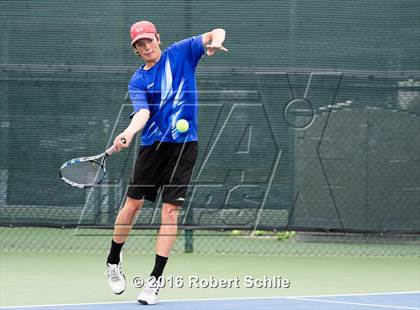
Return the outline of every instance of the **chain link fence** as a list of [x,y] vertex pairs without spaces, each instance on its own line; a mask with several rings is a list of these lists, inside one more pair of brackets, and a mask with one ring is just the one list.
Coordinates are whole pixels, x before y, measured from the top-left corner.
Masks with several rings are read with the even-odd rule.
[[[207,69],[197,74],[209,77],[201,82],[200,135],[200,155],[196,165],[189,197],[180,217],[181,232],[175,252],[296,255],[341,255],[418,256],[420,223],[419,205],[420,201],[420,72],[386,72],[290,70],[266,69],[262,71],[220,69]],[[7,95],[2,110],[0,189],[0,223],[7,228],[1,228],[2,250],[89,251],[102,252],[108,249],[111,230],[100,230],[112,226],[122,204],[138,145],[110,161],[109,174],[104,184],[87,191],[80,191],[59,183],[56,169],[67,159],[85,154],[93,154],[104,148],[113,135],[126,125],[131,108],[127,101],[101,111],[102,100],[91,94],[98,82],[74,72],[66,73],[60,69],[54,73],[33,68],[22,78],[22,68],[8,67],[1,86]],[[135,252],[151,252],[154,248],[154,237],[143,236],[143,232],[152,232],[160,223],[160,201],[145,205],[136,223],[140,236],[133,237],[127,250]],[[101,82],[123,84],[124,68],[115,76],[104,74]],[[42,123],[53,116],[61,134],[58,138]],[[77,231],[89,232],[90,236],[74,234],[74,229],[23,228],[18,226],[78,227]],[[122,99],[125,92],[105,92],[111,100]],[[59,86],[64,89],[71,83],[72,92],[52,91]],[[34,98],[43,105],[33,108],[30,104]],[[222,83],[216,77],[222,75],[231,77]],[[33,165],[31,169],[22,164],[22,160]]]
[[[257,231],[251,232],[235,230],[222,232],[214,231],[196,230],[192,236],[180,231],[172,253],[219,254],[244,255],[314,256],[355,256],[378,257],[396,257],[407,258],[420,257],[420,240],[418,235],[387,235],[328,233],[298,232],[290,231],[281,232],[267,231]],[[100,253],[107,254],[110,246],[112,235],[112,230],[89,229],[36,228],[32,227],[8,228],[2,227],[0,231],[0,250],[8,252],[43,252],[66,253]],[[147,253],[154,254],[157,230],[133,230],[124,248],[126,253]]]

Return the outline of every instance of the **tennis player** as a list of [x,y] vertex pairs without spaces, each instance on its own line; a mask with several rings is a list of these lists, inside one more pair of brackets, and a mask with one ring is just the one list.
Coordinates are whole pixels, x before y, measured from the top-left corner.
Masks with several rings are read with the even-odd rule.
[[[143,59],[144,64],[137,69],[130,81],[128,87],[134,110],[131,116],[132,120],[127,128],[115,138],[114,144],[118,151],[129,146],[135,134],[142,130],[142,141],[127,194],[127,198],[116,219],[110,252],[108,256],[106,273],[109,285],[115,294],[121,294],[125,291],[126,282],[121,265],[122,261],[121,250],[128,237],[137,215],[146,200],[154,202],[160,189],[162,196],[161,226],[157,238],[155,264],[149,279],[137,299],[141,304],[156,304],[160,287],[157,279],[161,277],[177,235],[177,222],[180,209],[184,202],[196,159],[198,138],[197,134],[198,100],[196,85],[195,69],[205,52],[208,56],[212,56],[218,51],[228,51],[223,45],[226,32],[222,29],[215,29],[209,32],[174,43],[162,52],[160,48],[160,36],[154,24],[148,21],[141,21],[132,25],[130,32],[132,46],[136,54]],[[176,128],[177,121],[182,119],[188,122],[188,130],[181,132]]]

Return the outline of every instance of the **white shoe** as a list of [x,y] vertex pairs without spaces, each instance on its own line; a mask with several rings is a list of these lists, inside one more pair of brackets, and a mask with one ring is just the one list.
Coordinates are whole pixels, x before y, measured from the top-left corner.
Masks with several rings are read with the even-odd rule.
[[139,295],[137,299],[138,302],[144,305],[152,305],[157,303],[157,299],[160,288],[159,281],[158,281],[150,279],[146,282],[142,292]]
[[105,272],[105,274],[107,277],[108,284],[113,292],[118,295],[123,293],[125,291],[126,283],[125,276],[123,273],[121,264],[122,262],[122,255],[120,255],[120,262],[117,264],[111,264],[107,263],[107,268]]

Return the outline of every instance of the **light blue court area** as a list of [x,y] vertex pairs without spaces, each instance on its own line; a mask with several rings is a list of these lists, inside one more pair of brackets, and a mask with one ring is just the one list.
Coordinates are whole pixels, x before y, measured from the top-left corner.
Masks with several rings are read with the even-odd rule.
[[[261,298],[210,299],[188,300],[170,300],[162,301],[152,307],[153,310],[166,309],[200,310],[209,309],[278,309],[311,310],[315,309],[322,310],[360,310],[364,309],[368,310],[373,309],[405,309],[420,310],[420,292],[403,292],[401,293],[395,293],[348,295],[332,295],[310,296],[283,297]],[[30,306],[14,307],[5,307],[2,309],[44,309],[49,310],[53,309],[72,310],[93,310],[106,309],[126,310],[139,309],[147,307],[136,302],[121,302],[119,303],[100,303],[53,305]]]

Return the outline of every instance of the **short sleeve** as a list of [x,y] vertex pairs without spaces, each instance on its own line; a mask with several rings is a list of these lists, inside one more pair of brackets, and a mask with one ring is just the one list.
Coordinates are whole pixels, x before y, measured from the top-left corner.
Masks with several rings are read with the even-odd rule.
[[204,48],[202,42],[202,35],[198,35],[200,36],[197,36],[185,39],[174,44],[176,48],[177,48],[186,55],[188,60],[192,62],[191,63],[195,68],[204,53]]
[[149,109],[149,107],[147,101],[146,91],[134,86],[130,83],[128,87],[129,94],[133,107],[133,112],[129,115],[131,119],[139,110],[144,109]]

